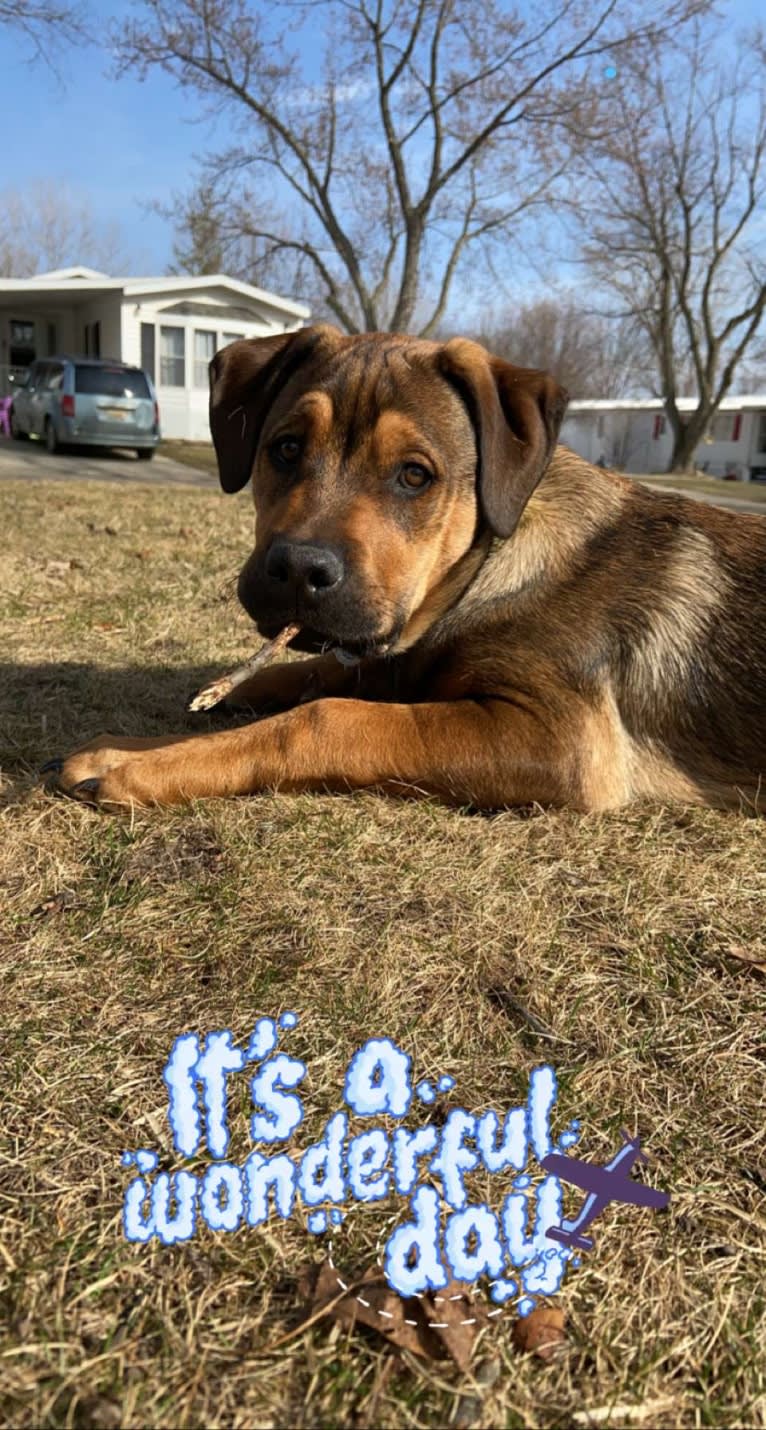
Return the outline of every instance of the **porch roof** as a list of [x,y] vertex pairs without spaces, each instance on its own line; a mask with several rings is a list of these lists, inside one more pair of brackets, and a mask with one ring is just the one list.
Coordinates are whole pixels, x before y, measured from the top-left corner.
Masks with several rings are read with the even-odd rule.
[[280,316],[283,321],[306,320],[310,315],[310,309],[305,305],[222,274],[201,276],[112,277],[81,269],[58,271],[29,278],[0,279],[0,306],[6,307],[23,299],[25,306],[43,307],[52,303],[77,305],[109,294],[121,295],[127,299],[155,298],[166,295],[171,299],[184,292],[199,293],[224,289]]
[[22,302],[25,311],[37,310],[54,307],[71,306],[75,307],[111,293],[119,298],[124,286],[119,280],[94,280],[43,281],[32,279],[0,279],[0,307],[6,309],[20,307]]
[[[665,411],[665,401],[660,398],[645,399],[575,399],[570,401],[567,408],[567,414],[600,414],[606,412],[652,411],[659,413]],[[729,411],[736,412],[754,410],[766,410],[766,393],[762,394],[729,394],[723,398],[717,410],[725,412]],[[677,398],[677,406],[680,412],[691,412],[697,409],[697,399],[690,397]]]

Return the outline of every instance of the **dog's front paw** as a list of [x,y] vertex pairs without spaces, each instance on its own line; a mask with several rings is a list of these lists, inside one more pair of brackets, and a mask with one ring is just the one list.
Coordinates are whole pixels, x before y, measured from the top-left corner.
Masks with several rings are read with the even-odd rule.
[[173,761],[168,760],[169,748],[183,741],[184,737],[171,737],[163,739],[143,739],[101,735],[64,759],[50,760],[41,772],[52,776],[57,789],[70,797],[98,806],[122,806],[174,803],[183,797],[172,777]]

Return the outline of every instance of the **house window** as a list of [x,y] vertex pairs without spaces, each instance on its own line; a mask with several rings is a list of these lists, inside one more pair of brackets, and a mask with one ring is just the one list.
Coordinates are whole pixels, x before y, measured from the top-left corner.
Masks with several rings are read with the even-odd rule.
[[760,414],[759,427],[758,452],[766,452],[766,412]]
[[36,358],[35,339],[35,326],[33,322],[10,319],[10,328],[9,363],[11,367],[26,367],[32,364]]
[[169,387],[185,387],[185,329],[181,327],[169,327],[161,326],[160,331],[160,384]]
[[195,330],[194,335],[194,387],[208,389],[208,372],[209,364],[215,354],[216,346],[216,332]]
[[222,347],[228,346],[230,343],[241,340],[243,336],[242,334],[232,333],[222,333]]
[[741,413],[718,413],[713,418],[708,429],[707,440],[711,442],[733,442],[739,440],[741,425]]
[[155,327],[153,323],[141,323],[140,328],[141,359],[141,367],[149,376],[152,382],[156,381],[155,334]]
[[47,323],[47,350],[48,356],[55,355],[57,348],[57,332],[56,323]]

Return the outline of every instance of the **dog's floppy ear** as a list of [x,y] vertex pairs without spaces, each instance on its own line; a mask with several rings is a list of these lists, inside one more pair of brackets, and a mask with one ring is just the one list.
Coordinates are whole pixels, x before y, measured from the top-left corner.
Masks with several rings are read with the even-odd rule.
[[251,476],[259,438],[266,415],[277,394],[297,368],[315,348],[323,333],[318,328],[306,328],[278,335],[232,342],[214,356],[209,367],[210,390],[209,421],[218,464],[221,485],[226,492],[236,492],[245,486]]
[[521,368],[490,354],[478,344],[458,337],[446,343],[439,354],[439,365],[444,376],[454,384],[466,403],[477,433],[479,457],[479,498],[486,521],[498,536],[509,537],[516,527],[525,506],[544,473],[554,449],[569,394],[550,375],[536,370]]

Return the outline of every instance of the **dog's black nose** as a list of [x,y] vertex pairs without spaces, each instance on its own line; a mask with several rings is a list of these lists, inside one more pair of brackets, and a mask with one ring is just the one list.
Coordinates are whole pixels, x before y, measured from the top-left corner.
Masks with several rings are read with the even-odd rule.
[[338,553],[330,548],[309,543],[289,541],[277,538],[272,544],[266,557],[265,568],[266,575],[270,580],[288,587],[297,595],[315,601],[339,586],[345,574],[343,563]]

